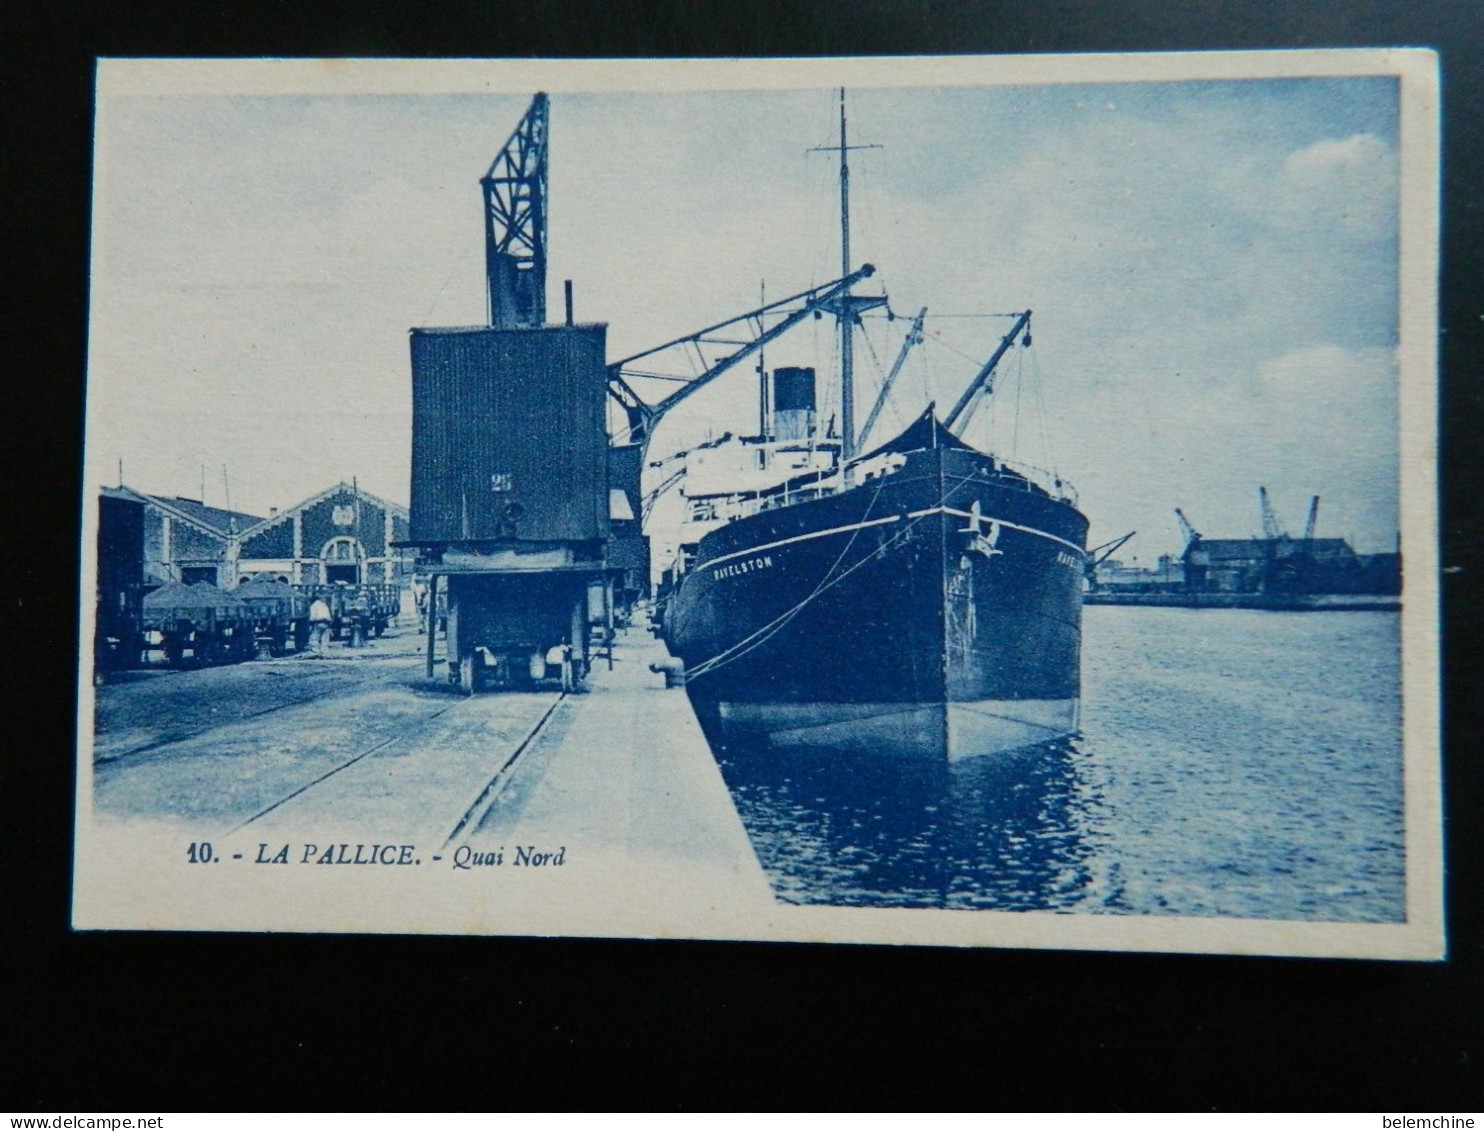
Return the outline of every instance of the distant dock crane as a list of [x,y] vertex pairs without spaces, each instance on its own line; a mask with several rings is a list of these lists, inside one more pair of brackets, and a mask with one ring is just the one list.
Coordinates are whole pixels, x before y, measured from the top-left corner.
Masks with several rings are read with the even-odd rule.
[[1259,494],[1263,537],[1270,542],[1277,542],[1287,537],[1279,522],[1272,504],[1266,486],[1259,486]]
[[1181,509],[1177,507],[1174,512],[1180,527],[1184,541],[1183,551],[1188,551],[1192,545],[1200,540],[1201,534],[1194,528]]
[[1311,500],[1304,535],[1305,546],[1312,546],[1315,537],[1320,500],[1320,495],[1314,495]]

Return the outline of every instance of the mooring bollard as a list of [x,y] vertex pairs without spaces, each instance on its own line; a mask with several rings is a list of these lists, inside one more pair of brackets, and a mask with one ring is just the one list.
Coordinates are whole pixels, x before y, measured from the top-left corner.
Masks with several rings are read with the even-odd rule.
[[668,658],[664,660],[654,662],[649,665],[650,671],[664,676],[666,689],[684,686],[685,682],[684,662],[677,658]]

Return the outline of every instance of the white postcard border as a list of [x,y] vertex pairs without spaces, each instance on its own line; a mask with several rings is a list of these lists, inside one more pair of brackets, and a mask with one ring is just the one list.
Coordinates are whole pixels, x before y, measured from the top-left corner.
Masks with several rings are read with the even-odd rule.
[[[98,103],[127,96],[393,93],[766,90],[839,86],[910,87],[1395,75],[1401,86],[1400,397],[1402,534],[1406,555],[1403,610],[1406,923],[1354,924],[1123,915],[788,906],[765,898],[746,906],[715,907],[682,876],[570,876],[517,891],[502,890],[499,907],[469,900],[472,877],[425,869],[325,876],[317,869],[291,869],[289,875],[239,877],[233,884],[179,863],[179,837],[161,841],[142,831],[122,836],[96,826],[92,810],[92,682],[86,661],[80,671],[73,926],[79,929],[330,931],[690,938],[1325,956],[1426,960],[1444,957],[1437,490],[1437,278],[1439,214],[1439,90],[1436,54],[1409,49],[1056,56],[749,60],[101,60],[97,72]],[[90,488],[83,499],[81,658],[92,657],[97,500]],[[85,452],[85,483],[105,476],[96,451]],[[96,153],[97,185],[107,179],[106,153]],[[656,899],[654,886],[667,884],[673,895]]]

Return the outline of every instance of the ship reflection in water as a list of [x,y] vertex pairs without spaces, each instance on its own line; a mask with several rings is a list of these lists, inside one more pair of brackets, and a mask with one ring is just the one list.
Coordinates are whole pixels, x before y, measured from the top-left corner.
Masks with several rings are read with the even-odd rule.
[[978,758],[927,767],[913,760],[841,751],[783,750],[731,743],[719,734],[713,744],[721,770],[777,897],[788,902],[867,906],[1041,909],[1077,904],[1094,882],[1086,815],[1097,799],[1089,795],[1074,739],[1063,739],[992,758]]
[[1235,610],[1089,608],[1085,638],[1081,731],[1074,737],[1016,751],[949,762],[815,749],[778,750],[709,726],[713,752],[777,898],[787,903],[1236,917],[1279,920],[1398,922],[1405,914],[1399,622],[1394,612],[1278,613]]

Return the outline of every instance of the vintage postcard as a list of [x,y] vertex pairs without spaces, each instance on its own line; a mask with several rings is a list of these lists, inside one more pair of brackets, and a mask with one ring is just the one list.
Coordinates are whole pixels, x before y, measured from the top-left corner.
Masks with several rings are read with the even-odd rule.
[[1425,959],[1444,956],[1438,679],[1435,369],[1439,114],[1436,57],[1423,50],[1131,56],[695,61],[102,60],[97,70],[74,915],[76,928],[565,935],[1216,952]]

